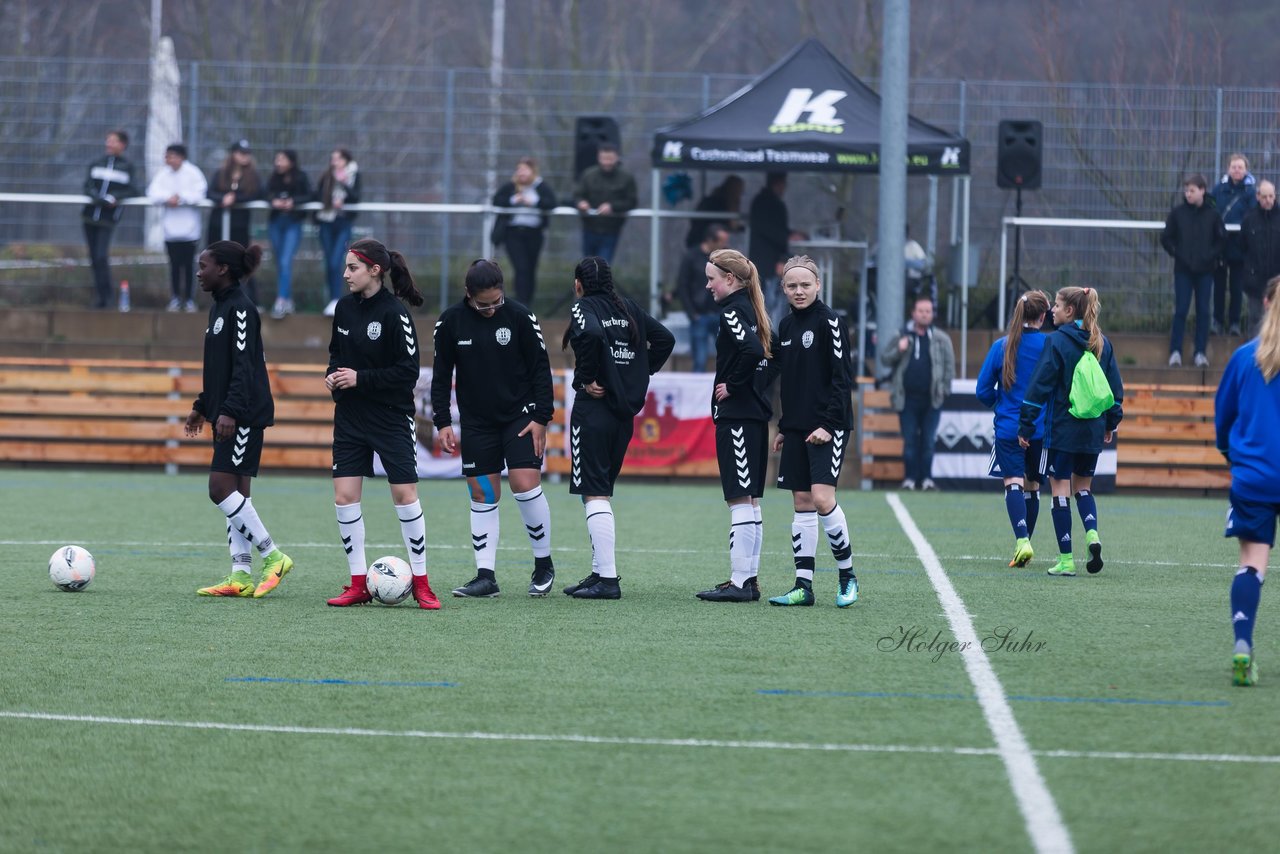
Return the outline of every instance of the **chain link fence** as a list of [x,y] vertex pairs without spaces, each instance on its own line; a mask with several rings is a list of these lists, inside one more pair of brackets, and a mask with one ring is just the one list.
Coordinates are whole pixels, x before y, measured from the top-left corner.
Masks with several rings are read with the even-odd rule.
[[[496,93],[487,70],[379,66],[194,63],[180,63],[182,127],[192,161],[210,173],[219,167],[231,142],[247,137],[265,175],[275,148],[293,148],[314,182],[335,146],[350,147],[360,165],[366,201],[475,203],[486,201],[490,180],[504,181],[521,155],[535,156],[549,185],[567,201],[573,185],[575,119],[583,115],[611,115],[621,128],[623,164],[637,176],[642,205],[649,206],[649,149],[654,129],[698,112],[742,87],[751,78],[735,75],[507,70]],[[1024,193],[1025,216],[1160,220],[1180,196],[1182,174],[1201,170],[1212,183],[1222,175],[1225,154],[1245,152],[1257,177],[1276,178],[1280,90],[1053,84],[1027,82],[916,80],[911,86],[911,113],[927,121],[966,133],[973,145],[972,237],[979,264],[971,315],[978,326],[998,289],[999,219],[1014,212],[1013,193],[995,187],[995,128],[1001,118],[1038,119],[1045,124],[1043,189]],[[78,193],[87,163],[100,154],[104,132],[118,126],[132,134],[131,155],[142,159],[150,73],[146,62],[0,58],[0,175],[5,192]],[[1172,309],[1171,263],[1160,249],[1156,233],[1037,229],[1024,233],[1021,274],[1034,288],[1086,282],[1103,290],[1111,327],[1165,329]],[[485,246],[478,216],[367,213],[357,227],[405,251],[429,287],[434,276],[460,294],[460,272]],[[841,233],[851,239],[875,239],[877,183],[873,176],[832,177],[794,174],[786,197],[794,228],[830,231],[842,210]],[[0,255],[34,251],[82,255],[78,212],[64,206],[0,205]],[[540,273],[539,304],[545,311],[562,296],[564,278],[580,253],[579,232],[571,217],[553,219]],[[617,258],[620,281],[640,293],[648,282],[648,221],[628,223]],[[937,249],[945,293],[955,197],[944,182],[938,195]],[[927,232],[928,179],[911,178],[908,185],[911,232],[923,240]],[[298,291],[322,293],[316,239],[304,238]],[[683,243],[684,223],[670,220],[661,226],[669,282]],[[117,247],[136,253],[142,238],[141,217],[130,211],[116,238]],[[718,184],[722,175],[694,175],[695,196]],[[843,273],[836,293],[850,295],[856,272]],[[749,173],[744,209],[763,179]],[[265,215],[258,215],[254,234],[265,243]]]

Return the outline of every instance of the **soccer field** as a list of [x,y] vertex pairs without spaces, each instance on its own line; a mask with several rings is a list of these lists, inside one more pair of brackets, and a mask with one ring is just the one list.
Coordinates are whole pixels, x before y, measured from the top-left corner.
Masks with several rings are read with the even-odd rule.
[[[327,478],[263,477],[254,483],[254,505],[297,568],[264,600],[198,598],[193,591],[227,572],[223,519],[207,498],[204,477],[2,470],[5,592],[0,603],[5,662],[0,688],[0,851],[912,851],[1182,851],[1270,849],[1280,835],[1280,818],[1265,800],[1280,786],[1280,714],[1267,663],[1280,658],[1280,620],[1264,595],[1256,652],[1263,668],[1260,688],[1231,687],[1228,595],[1236,544],[1221,538],[1225,500],[1099,496],[1106,567],[1100,575],[1050,579],[1054,537],[1044,498],[1035,561],[1024,571],[1006,568],[1013,543],[1000,493],[843,493],[863,599],[847,610],[834,607],[836,572],[824,540],[819,545],[815,608],[701,603],[692,594],[728,577],[727,513],[716,486],[621,483],[616,501],[621,601],[575,601],[557,592],[589,571],[590,555],[581,506],[562,485],[549,484],[558,591],[544,600],[525,595],[532,560],[514,502],[503,499],[498,599],[454,600],[447,592],[474,575],[463,484],[424,482],[431,578],[445,608],[325,607],[346,579]],[[764,597],[784,592],[792,581],[789,492],[765,495]],[[55,591],[45,572],[49,553],[73,541],[97,556],[98,578],[81,594]],[[385,482],[368,482],[364,502],[370,557],[404,552]],[[966,624],[979,642],[961,651]]]

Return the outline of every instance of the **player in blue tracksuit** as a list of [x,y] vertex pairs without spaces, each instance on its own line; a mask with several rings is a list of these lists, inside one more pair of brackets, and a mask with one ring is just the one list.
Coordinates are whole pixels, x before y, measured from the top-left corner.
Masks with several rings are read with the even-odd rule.
[[1253,656],[1253,628],[1271,550],[1275,542],[1276,518],[1280,508],[1280,429],[1280,383],[1273,382],[1280,370],[1280,308],[1277,304],[1280,276],[1269,280],[1264,297],[1264,315],[1259,336],[1235,351],[1228,363],[1218,387],[1215,404],[1216,444],[1231,466],[1230,510],[1224,535],[1239,539],[1239,567],[1229,592],[1235,642],[1233,658],[1233,684],[1240,686],[1256,685],[1257,671]]
[[1007,335],[994,342],[977,377],[976,395],[983,404],[995,410],[995,433],[988,475],[1004,479],[1006,509],[1015,534],[1015,553],[1009,567],[1025,567],[1035,555],[1029,540],[1034,532],[1039,509],[1039,489],[1047,462],[1043,448],[1044,423],[1043,415],[1038,419],[1028,448],[1024,449],[1018,444],[1018,427],[1022,402],[1045,344],[1041,329],[1050,307],[1048,295],[1037,289],[1022,295],[1016,303]]
[[[1021,408],[1018,439],[1024,449],[1028,448],[1043,410],[1047,433],[1048,471],[1051,482],[1053,523],[1059,547],[1059,562],[1047,573],[1057,576],[1075,576],[1072,550],[1070,496],[1074,490],[1090,554],[1085,568],[1092,574],[1103,569],[1102,550],[1098,532],[1097,507],[1091,488],[1098,457],[1105,443],[1109,442],[1123,417],[1123,387],[1111,343],[1103,336],[1099,323],[1100,302],[1095,288],[1067,287],[1058,290],[1052,312],[1057,329],[1047,340]],[[1096,357],[1115,398],[1112,407],[1093,419],[1076,418],[1069,410],[1075,368],[1087,349]]]

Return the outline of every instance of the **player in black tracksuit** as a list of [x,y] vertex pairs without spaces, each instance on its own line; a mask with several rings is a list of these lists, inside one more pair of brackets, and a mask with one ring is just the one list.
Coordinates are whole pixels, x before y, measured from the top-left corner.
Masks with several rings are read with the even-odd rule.
[[450,454],[459,452],[459,439],[452,426],[450,392],[455,383],[462,430],[462,467],[471,491],[471,534],[477,569],[477,577],[452,592],[457,597],[493,597],[499,594],[495,571],[499,529],[498,504],[504,465],[533,550],[535,567],[528,590],[529,596],[545,597],[555,580],[551,552],[549,507],[540,482],[547,424],[554,412],[552,380],[546,345],[536,316],[525,306],[505,299],[501,267],[491,260],[479,259],[466,271],[466,297],[442,313],[434,329],[435,352],[431,388],[431,398],[437,445]]
[[401,254],[390,250],[376,240],[367,238],[351,243],[345,259],[344,278],[350,292],[339,300],[335,308],[325,382],[335,401],[333,459],[335,506],[340,535],[348,561],[352,583],[327,604],[345,607],[369,602],[361,504],[363,478],[373,476],[373,456],[376,451],[385,468],[412,571],[414,596],[420,608],[434,610],[441,606],[427,579],[423,512],[418,497],[414,390],[419,377],[419,344],[412,315],[402,301],[418,307],[423,301]]
[[561,346],[572,346],[576,362],[572,384],[575,394],[570,417],[571,482],[570,493],[582,496],[593,553],[593,571],[579,583],[565,588],[564,593],[580,599],[620,599],[614,549],[615,530],[610,498],[632,434],[634,417],[644,406],[650,377],[664,365],[674,347],[673,334],[632,301],[615,293],[610,266],[602,257],[590,256],[580,261],[575,270],[574,292],[580,298],[573,304],[571,322]]
[[[258,310],[239,285],[259,264],[263,251],[256,244],[247,250],[238,243],[222,241],[211,244],[199,257],[197,277],[203,290],[214,295],[204,342],[203,386],[185,422],[185,435],[198,436],[207,420],[213,427],[214,449],[209,479],[209,497],[226,516],[228,541],[232,560],[231,572],[222,582],[199,590],[199,595],[261,598],[274,589],[293,565],[293,560],[276,548],[250,499],[251,481],[258,471],[265,427],[273,425],[274,405],[267,375]],[[251,546],[256,546],[263,559],[262,577],[256,586],[251,577]]]
[[711,405],[723,494],[730,510],[729,546],[731,570],[730,580],[696,594],[701,600],[721,602],[759,601],[757,575],[764,536],[759,500],[763,493],[768,456],[768,435],[772,409],[769,397],[770,324],[756,267],[740,252],[726,248],[711,253],[705,269],[706,287],[714,297],[720,312],[716,349],[716,366]]
[[852,567],[850,539],[844,512],[836,501],[835,489],[853,425],[851,393],[853,373],[847,333],[842,319],[818,298],[821,286],[816,265],[806,256],[795,256],[785,261],[782,288],[792,310],[779,325],[777,355],[780,370],[781,416],[773,450],[782,450],[777,487],[793,491],[794,509],[792,540],[797,577],[793,590],[769,600],[772,605],[813,605],[812,585],[819,521],[824,529],[839,571],[838,607],[848,607],[858,599],[858,586]]

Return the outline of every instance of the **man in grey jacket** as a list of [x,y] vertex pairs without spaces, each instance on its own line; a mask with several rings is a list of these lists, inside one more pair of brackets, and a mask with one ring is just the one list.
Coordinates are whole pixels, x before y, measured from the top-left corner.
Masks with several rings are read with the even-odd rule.
[[880,358],[881,363],[891,369],[891,405],[899,414],[903,441],[904,479],[901,488],[913,491],[918,484],[924,491],[938,488],[931,478],[934,446],[943,402],[950,392],[955,373],[955,360],[952,342],[945,333],[933,327],[934,310],[930,295],[915,298],[911,320],[893,342],[883,348]]
[[637,206],[638,196],[635,178],[620,165],[617,146],[607,142],[599,145],[597,153],[597,165],[586,169],[579,179],[574,191],[575,205],[582,214],[583,256],[601,256],[611,264],[628,212]]

